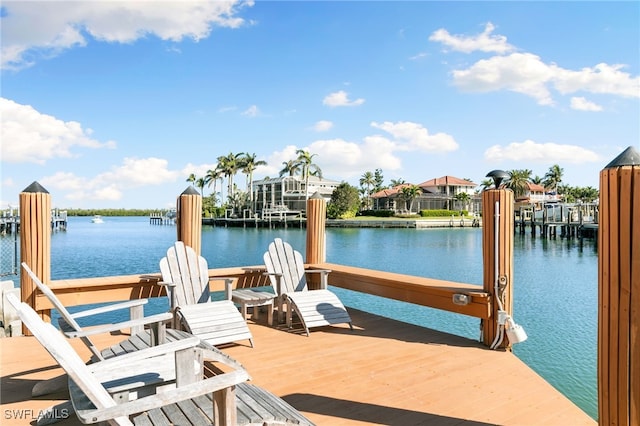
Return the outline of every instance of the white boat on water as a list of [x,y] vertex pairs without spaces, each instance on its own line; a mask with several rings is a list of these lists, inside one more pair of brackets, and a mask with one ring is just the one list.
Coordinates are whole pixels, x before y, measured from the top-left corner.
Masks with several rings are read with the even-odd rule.
[[101,216],[102,215],[94,215],[92,219],[91,220],[92,223],[104,223],[104,221]]

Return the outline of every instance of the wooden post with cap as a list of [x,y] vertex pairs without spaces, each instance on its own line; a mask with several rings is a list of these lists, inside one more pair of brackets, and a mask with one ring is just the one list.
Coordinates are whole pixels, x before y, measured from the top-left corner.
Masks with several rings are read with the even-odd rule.
[[[491,317],[482,322],[482,341],[487,346],[491,346],[499,333],[498,312],[500,308],[498,301],[500,298],[502,309],[507,315],[511,316],[513,312],[513,246],[514,224],[514,192],[508,189],[500,188],[501,181],[510,175],[501,171],[492,171],[486,176],[493,177],[495,184],[495,189],[489,189],[482,192],[482,207],[483,229],[482,233],[483,245],[483,289],[492,295]],[[511,345],[505,333],[502,343],[497,347],[511,350]],[[496,280],[498,280],[498,294],[496,294]]]
[[[306,263],[311,264],[326,263],[326,234],[325,230],[326,222],[326,200],[317,192],[307,199],[306,212],[307,227],[306,238]],[[314,276],[309,276],[310,284],[314,286],[319,285]]]
[[189,186],[177,199],[177,213],[176,217],[177,233],[177,240],[182,242],[186,245],[191,247],[195,251],[197,255],[201,254],[202,215],[202,197],[193,186]]
[[[35,181],[19,194],[20,218],[20,252],[21,263],[25,262],[35,274],[43,283],[48,284],[50,280],[51,264],[51,197],[48,191]],[[35,309],[34,283],[28,275],[21,271],[20,276],[21,300]],[[40,312],[44,320],[50,321],[50,310]],[[22,331],[24,335],[30,335],[29,331],[23,324]]]
[[640,154],[634,147],[629,147],[600,171],[600,184],[598,244],[598,397],[599,425],[640,425]]

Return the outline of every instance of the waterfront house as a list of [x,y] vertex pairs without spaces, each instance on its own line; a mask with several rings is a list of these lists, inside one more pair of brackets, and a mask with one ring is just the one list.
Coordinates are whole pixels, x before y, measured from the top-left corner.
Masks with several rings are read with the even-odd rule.
[[277,178],[265,178],[261,180],[254,181],[252,185],[253,199],[252,211],[257,212],[304,212],[307,198],[318,192],[328,203],[334,190],[341,182],[315,176],[309,176],[307,180],[301,176],[282,176]]
[[[434,178],[423,182],[417,185],[421,191],[420,195],[414,200],[411,214],[427,209],[463,210],[478,211],[480,207],[480,203],[475,191],[477,184],[468,180],[462,179],[452,176],[445,176],[438,178]],[[372,195],[374,209],[385,209],[397,211],[403,211],[409,207],[409,203],[407,203],[401,189],[412,184],[403,184],[392,188],[382,190],[373,194]],[[456,197],[463,193],[467,194],[469,199],[467,203],[458,201]]]

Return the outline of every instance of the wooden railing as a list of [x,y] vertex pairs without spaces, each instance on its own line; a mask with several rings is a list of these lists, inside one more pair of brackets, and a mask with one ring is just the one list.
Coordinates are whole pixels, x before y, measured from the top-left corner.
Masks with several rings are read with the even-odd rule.
[[[331,269],[329,284],[334,286],[365,293],[485,319],[490,315],[490,295],[483,291],[481,286],[433,279],[328,263],[309,265],[310,269]],[[71,306],[144,298],[165,296],[164,287],[157,285],[161,278],[159,273],[151,274],[56,280],[50,282],[51,288],[64,305]],[[209,273],[211,291],[222,291],[224,283],[219,277],[235,277],[234,287],[252,287],[269,285],[267,278],[259,270],[259,266],[211,269]],[[47,316],[52,306],[45,296],[38,293],[35,298],[35,309]],[[466,305],[453,304],[454,294],[468,295],[470,302]]]

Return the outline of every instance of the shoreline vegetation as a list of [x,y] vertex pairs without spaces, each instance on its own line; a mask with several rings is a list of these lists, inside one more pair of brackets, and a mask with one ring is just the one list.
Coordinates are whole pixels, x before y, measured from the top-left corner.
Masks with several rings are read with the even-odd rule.
[[[433,221],[449,220],[453,217],[455,219],[464,219],[472,220],[477,217],[465,211],[424,210],[419,214],[378,215],[372,214],[359,215],[346,219],[335,219],[333,220],[364,221],[404,221],[408,220]],[[56,209],[60,211],[66,211],[68,217],[91,217],[98,215],[105,217],[148,217],[151,215],[169,211],[168,209],[164,210],[152,209]]]

